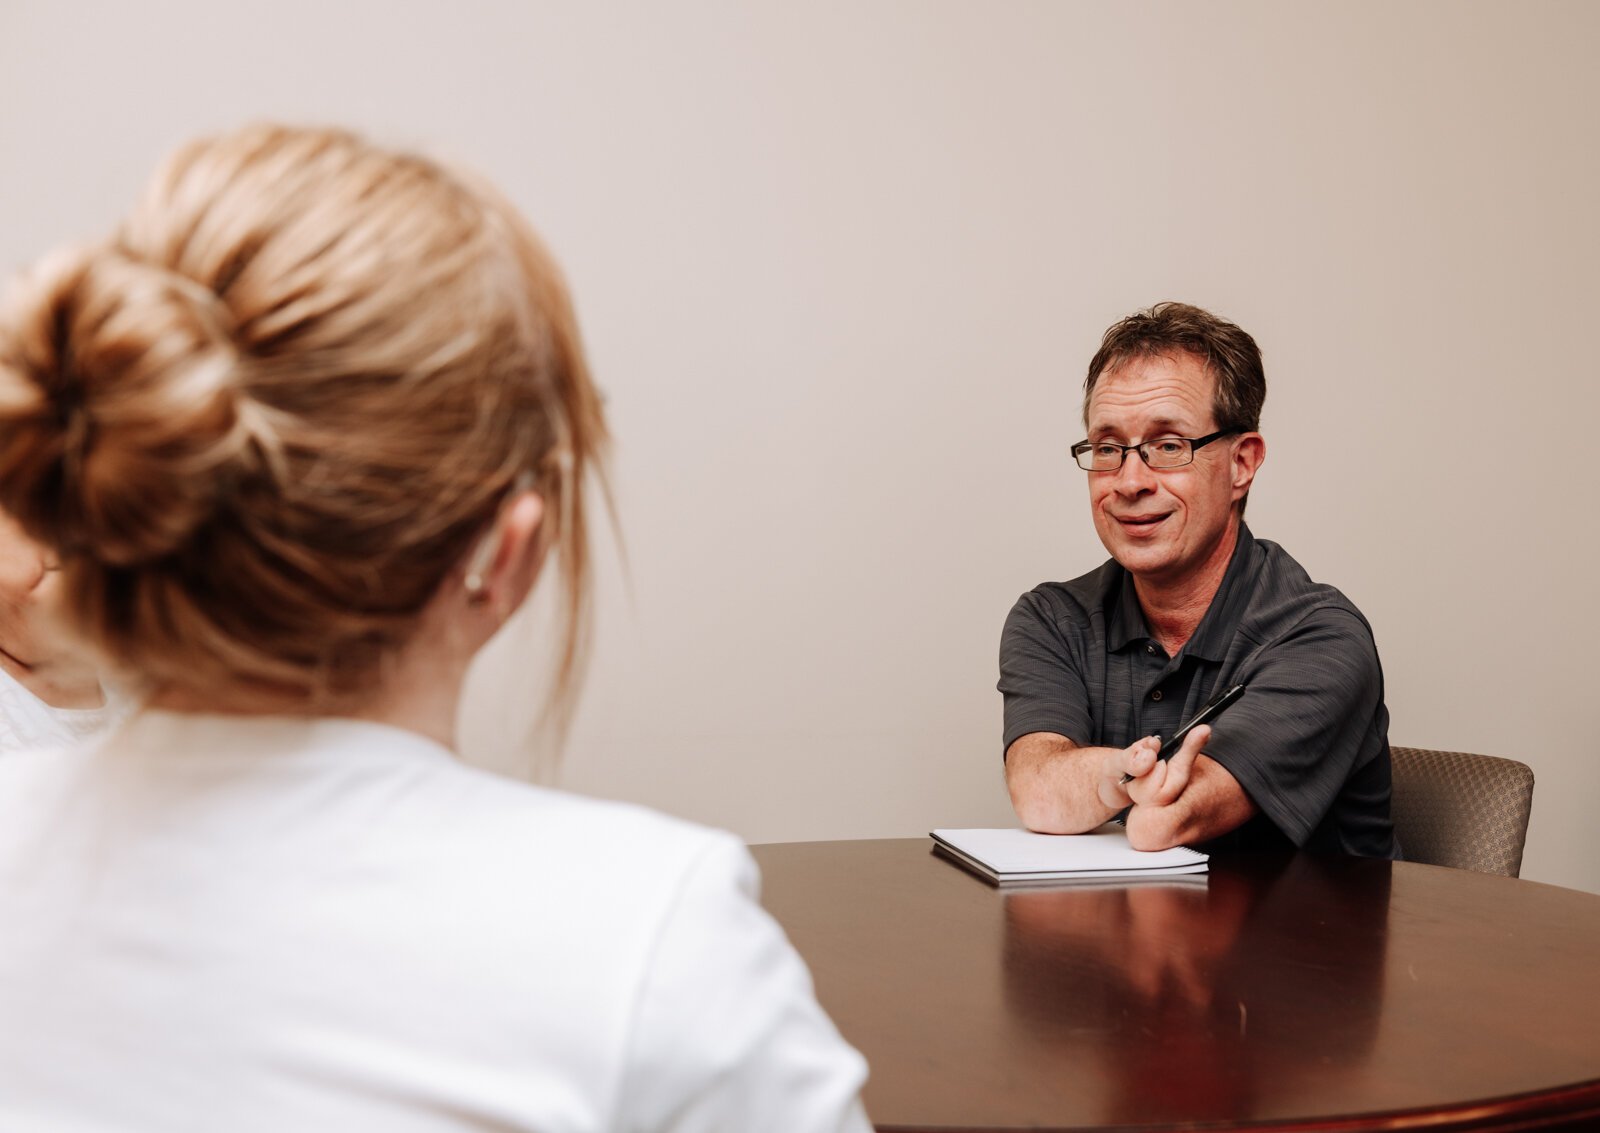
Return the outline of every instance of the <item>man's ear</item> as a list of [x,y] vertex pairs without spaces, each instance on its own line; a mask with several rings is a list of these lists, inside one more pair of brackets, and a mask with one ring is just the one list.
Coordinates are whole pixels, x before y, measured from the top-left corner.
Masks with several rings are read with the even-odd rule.
[[1231,461],[1233,498],[1236,502],[1247,494],[1257,471],[1265,459],[1266,449],[1264,438],[1258,432],[1248,432],[1233,441]]
[[468,601],[473,604],[488,605],[503,616],[509,616],[526,598],[540,569],[545,548],[539,534],[544,516],[544,502],[536,492],[524,490],[512,496],[498,514],[493,525],[474,549],[465,568],[463,583]]

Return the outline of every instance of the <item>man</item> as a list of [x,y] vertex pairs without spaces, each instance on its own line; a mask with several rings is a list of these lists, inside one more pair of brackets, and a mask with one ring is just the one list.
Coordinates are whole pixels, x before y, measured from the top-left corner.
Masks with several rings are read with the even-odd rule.
[[[1029,829],[1059,833],[1086,832],[1125,810],[1129,841],[1140,850],[1201,843],[1247,848],[1290,845],[1377,857],[1399,856],[1389,816],[1390,762],[1381,670],[1370,628],[1358,610],[1333,587],[1317,584],[1277,544],[1255,540],[1243,522],[1245,502],[1266,450],[1257,426],[1266,388],[1259,349],[1242,329],[1192,306],[1165,302],[1111,326],[1088,369],[1083,410],[1089,437],[1071,450],[1087,473],[1092,518],[1112,561],[1071,582],[1043,584],[1020,598],[1006,622],[1001,645],[999,687],[1005,702],[1005,771],[1013,805]],[[1217,693],[1238,682],[1248,690],[1211,725],[1193,729],[1169,763],[1155,759],[1160,743]]]

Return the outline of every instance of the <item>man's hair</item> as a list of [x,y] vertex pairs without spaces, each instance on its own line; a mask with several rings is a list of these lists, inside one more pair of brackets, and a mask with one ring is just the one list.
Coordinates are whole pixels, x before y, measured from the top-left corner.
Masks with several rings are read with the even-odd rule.
[[1266,388],[1260,351],[1252,337],[1236,325],[1191,305],[1168,301],[1131,315],[1110,326],[1090,364],[1084,385],[1083,411],[1086,425],[1089,402],[1099,376],[1131,360],[1186,352],[1203,360],[1214,378],[1213,413],[1217,430],[1257,431]]

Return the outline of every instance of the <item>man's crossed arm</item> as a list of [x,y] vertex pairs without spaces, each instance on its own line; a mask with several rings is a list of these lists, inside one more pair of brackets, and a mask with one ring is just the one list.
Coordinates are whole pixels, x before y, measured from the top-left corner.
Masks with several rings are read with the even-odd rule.
[[[1006,753],[1006,781],[1017,814],[1027,828],[1044,833],[1082,833],[1100,825],[1125,808],[1131,807],[1126,820],[1129,841],[1136,849],[1155,850],[1206,841],[1230,832],[1255,815],[1258,809],[1236,780],[1221,764],[1200,753],[1212,731],[1203,725],[1189,732],[1178,752],[1166,763],[1155,759],[1160,744],[1150,736],[1125,749],[1079,746],[1065,736],[1048,732],[1033,732],[1015,740]],[[1133,779],[1122,784],[1124,773]]]

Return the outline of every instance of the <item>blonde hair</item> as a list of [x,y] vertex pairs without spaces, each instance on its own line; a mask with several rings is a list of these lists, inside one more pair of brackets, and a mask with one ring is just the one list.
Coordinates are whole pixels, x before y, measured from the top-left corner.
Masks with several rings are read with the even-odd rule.
[[167,161],[119,232],[108,242],[50,257],[17,284],[0,311],[0,505],[62,558],[64,605],[77,630],[112,663],[152,684],[221,698],[244,688],[326,709],[374,691],[384,659],[410,639],[423,608],[494,518],[501,500],[528,476],[547,504],[543,531],[563,570],[565,622],[553,702],[564,705],[576,679],[585,636],[589,564],[584,485],[607,443],[603,415],[586,367],[570,302],[556,265],[518,213],[487,185],[421,157],[385,151],[345,132],[260,126],[188,145]]

